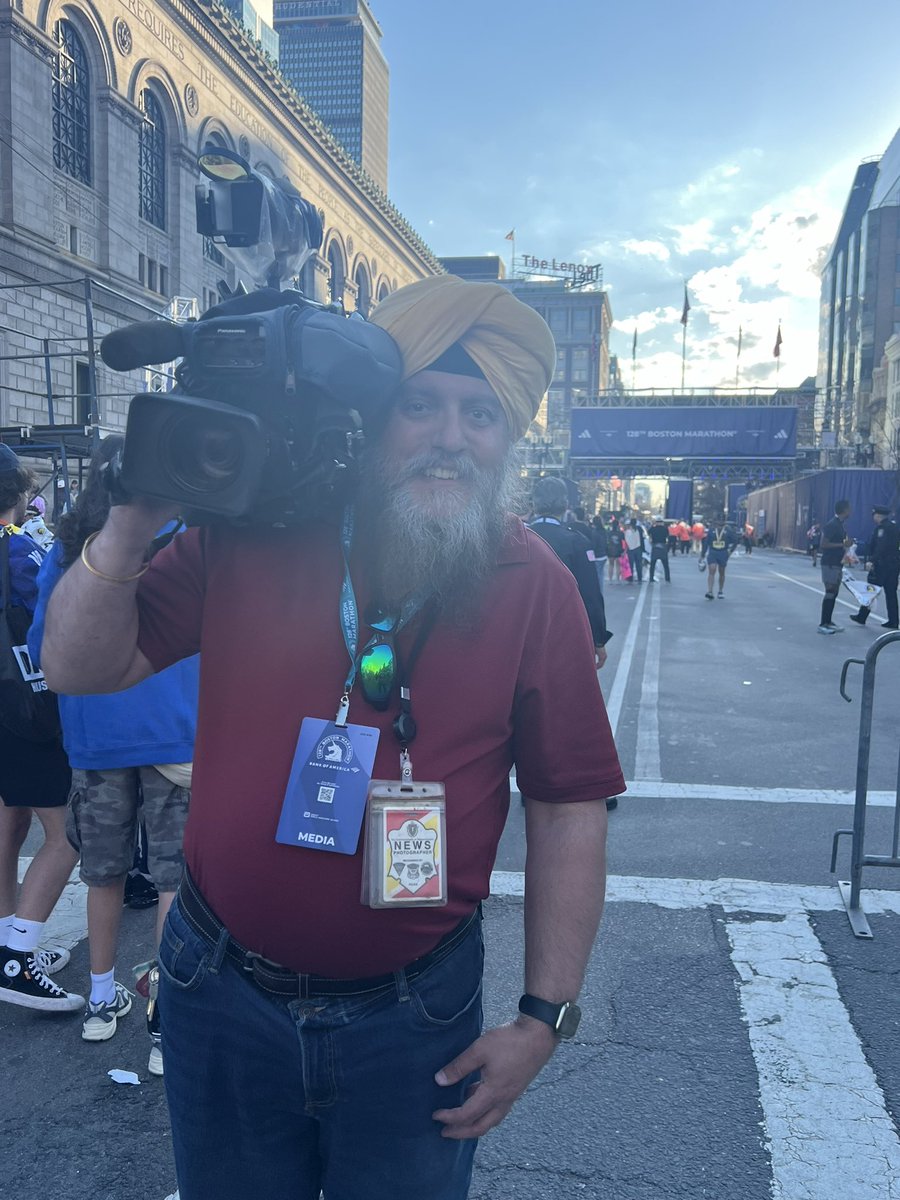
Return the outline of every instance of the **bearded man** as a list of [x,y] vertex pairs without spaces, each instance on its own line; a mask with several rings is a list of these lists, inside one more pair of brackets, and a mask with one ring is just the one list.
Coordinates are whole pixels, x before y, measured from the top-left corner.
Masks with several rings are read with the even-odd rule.
[[[242,1200],[257,1191],[304,1200],[386,1200],[409,1190],[433,1200],[462,1200],[468,1193],[476,1140],[500,1122],[577,1021],[576,1001],[603,904],[606,799],[625,790],[593,663],[591,633],[575,581],[544,542],[509,515],[517,474],[514,451],[549,383],[556,357],[543,320],[499,285],[471,284],[446,276],[415,283],[382,301],[373,318],[395,339],[404,359],[404,383],[366,451],[356,503],[333,519],[289,529],[191,529],[144,567],[145,551],[167,510],[144,501],[114,508],[104,529],[56,588],[48,614],[42,661],[50,685],[62,692],[115,690],[201,650],[201,691],[184,882],[169,915],[160,953],[159,1005],[180,1200]],[[508,809],[512,767],[526,800],[525,995],[509,1023],[482,1033],[482,904]]]

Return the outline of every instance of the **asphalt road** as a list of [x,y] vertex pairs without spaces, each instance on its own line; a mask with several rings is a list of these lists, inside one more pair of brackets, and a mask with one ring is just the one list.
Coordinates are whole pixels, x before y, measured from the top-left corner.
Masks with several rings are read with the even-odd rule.
[[[895,1200],[900,1193],[900,971],[900,871],[865,868],[863,900],[875,939],[854,939],[829,867],[833,833],[852,824],[862,669],[851,668],[848,705],[837,692],[843,659],[862,656],[881,632],[876,622],[829,637],[816,634],[821,590],[817,569],[798,556],[758,551],[730,562],[724,600],[707,601],[695,557],[673,561],[671,584],[607,586],[608,621],[615,634],[602,678],[630,788],[611,817],[609,902],[581,998],[585,1017],[576,1042],[562,1047],[501,1128],[482,1140],[472,1192],[474,1200],[668,1200],[673,1197],[719,1200]],[[49,1188],[62,1200],[161,1200],[175,1188],[162,1086],[146,1072],[146,1037],[136,1010],[109,1043],[83,1044],[78,1018],[51,1018],[0,1005],[0,1143],[3,1147],[2,1193],[20,1200],[42,1200]],[[514,796],[487,911],[486,1019],[495,1023],[511,1016],[521,986],[523,812]],[[868,853],[889,853],[897,773],[900,643],[887,646],[880,659],[872,734]],[[55,919],[57,936],[75,947],[71,964],[59,981],[77,991],[88,977],[81,888],[73,886]],[[146,959],[152,936],[152,913],[126,913],[121,963]],[[113,1066],[138,1072],[140,1086],[115,1085],[105,1074]],[[849,877],[849,842],[839,848],[838,876]],[[845,625],[850,609],[839,604],[835,620]]]

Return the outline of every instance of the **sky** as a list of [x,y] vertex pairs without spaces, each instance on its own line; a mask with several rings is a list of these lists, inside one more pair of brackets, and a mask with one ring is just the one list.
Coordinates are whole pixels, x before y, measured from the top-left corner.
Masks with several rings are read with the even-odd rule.
[[505,234],[516,229],[516,253],[602,265],[614,318],[609,347],[619,355],[626,387],[632,386],[632,337],[638,329],[635,387],[680,386],[683,286],[689,285],[686,386],[734,386],[738,332],[742,328],[740,383],[765,387],[776,383],[775,336],[782,322],[778,383],[791,386],[816,373],[819,267],[831,244],[859,161],[882,153],[900,125],[900,72],[896,70],[900,4],[862,0],[850,8],[836,0],[754,0],[753,4],[699,0],[554,0],[371,0],[391,73],[390,196],[437,255],[511,254]]

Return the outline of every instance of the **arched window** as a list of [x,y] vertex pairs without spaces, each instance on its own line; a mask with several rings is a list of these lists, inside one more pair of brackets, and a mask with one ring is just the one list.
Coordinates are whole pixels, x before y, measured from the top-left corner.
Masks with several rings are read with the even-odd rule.
[[59,47],[52,74],[52,120],[54,165],[78,181],[88,185],[91,181],[90,150],[90,87],[86,53],[82,41],[73,25],[68,20],[60,20],[55,25],[54,34]]
[[144,116],[140,131],[139,154],[139,211],[142,218],[161,229],[165,229],[166,211],[166,130],[161,105],[152,92],[146,88],[140,95],[140,106]]
[[371,288],[368,273],[364,265],[360,262],[355,274],[355,280],[357,287],[356,309],[366,319],[369,315],[371,304]]
[[345,269],[343,257],[339,244],[333,240],[328,253],[328,259],[330,271],[330,299],[335,302],[343,303],[345,282]]

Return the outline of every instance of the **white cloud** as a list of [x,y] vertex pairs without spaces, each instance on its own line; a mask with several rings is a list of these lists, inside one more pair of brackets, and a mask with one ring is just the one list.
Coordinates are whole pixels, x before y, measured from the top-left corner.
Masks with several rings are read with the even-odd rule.
[[661,262],[667,262],[671,256],[670,249],[660,241],[647,239],[627,239],[621,243],[621,248],[635,255],[656,259]]
[[696,252],[711,250],[716,240],[713,230],[713,223],[710,217],[702,217],[692,223],[685,225],[673,225],[675,236],[675,252],[681,256],[686,256]]
[[[852,173],[847,164],[839,164],[814,185],[805,185],[767,199],[746,218],[736,218],[733,212],[721,219],[705,214],[687,224],[672,226],[671,241],[663,234],[658,243],[671,249],[666,275],[657,282],[669,287],[672,269],[690,270],[699,258],[704,264],[687,278],[691,308],[687,333],[687,386],[734,386],[738,328],[742,328],[741,382],[774,385],[776,362],[772,354],[778,324],[781,320],[783,341],[778,379],[794,385],[817,370],[819,271],[824,251],[833,240]],[[680,387],[681,308],[661,307],[618,318],[612,328],[629,337],[638,329],[637,387]],[[631,343],[613,336],[613,349],[630,361]],[[735,176],[721,167],[709,175],[724,181]],[[677,261],[692,255],[692,263]]]
[[694,211],[701,204],[708,206],[713,199],[721,199],[734,191],[735,185],[733,181],[741,174],[741,167],[735,163],[723,163],[714,166],[701,174],[698,178],[685,186],[678,197],[678,201],[683,208]]
[[639,336],[644,335],[661,326],[665,326],[680,319],[681,310],[673,307],[660,307],[655,309],[639,313],[635,316],[613,321],[613,328],[632,335],[636,327]]

